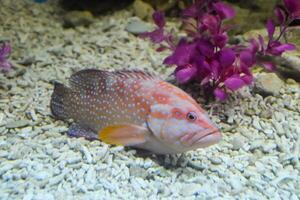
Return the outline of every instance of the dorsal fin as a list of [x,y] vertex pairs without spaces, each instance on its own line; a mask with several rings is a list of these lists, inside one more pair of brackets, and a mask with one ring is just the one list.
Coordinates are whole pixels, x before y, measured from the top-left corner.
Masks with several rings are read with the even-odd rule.
[[107,86],[108,88],[111,83],[119,78],[124,79],[133,79],[154,80],[159,79],[156,75],[152,74],[152,73],[139,70],[121,70],[113,71],[111,72],[102,70],[94,69],[85,69],[75,73],[70,77],[69,81],[70,85],[73,90],[81,92],[85,92],[88,91],[92,93],[94,92],[105,91],[105,90]]
[[137,79],[150,80],[154,80],[159,79],[159,77],[153,73],[146,71],[139,70],[135,69],[136,70],[118,70],[113,72],[113,73],[122,78],[130,79],[131,78]]
[[86,69],[79,71],[71,75],[69,82],[72,89],[81,91],[92,90],[104,90],[106,86],[106,76],[110,74],[110,72],[102,70],[94,69]]

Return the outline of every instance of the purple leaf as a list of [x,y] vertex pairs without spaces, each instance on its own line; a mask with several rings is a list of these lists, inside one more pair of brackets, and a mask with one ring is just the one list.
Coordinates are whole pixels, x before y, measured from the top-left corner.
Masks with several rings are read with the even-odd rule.
[[265,51],[264,39],[263,38],[260,34],[258,37],[258,40],[261,47],[261,51]]
[[251,39],[250,41],[250,45],[249,49],[251,52],[252,53],[256,54],[255,53],[259,50],[259,44],[256,39]]
[[213,40],[215,45],[220,48],[223,48],[226,44],[228,41],[228,36],[226,32],[225,33],[216,35],[213,36]]
[[155,24],[160,28],[163,28],[165,25],[165,20],[164,13],[160,11],[155,11],[157,12],[154,12],[152,16]]
[[214,3],[213,6],[215,9],[217,13],[221,18],[222,19],[230,19],[234,17],[235,15],[235,11],[232,7],[221,2],[216,2],[218,3]]
[[183,66],[189,64],[190,64],[191,58],[195,52],[196,46],[196,44],[194,43],[188,43],[185,39],[181,39],[175,50],[172,55],[171,55],[166,58],[165,59],[163,63],[168,65],[172,65],[174,64],[178,66]]
[[151,32],[146,32],[139,35],[142,39],[143,38],[149,37],[153,43],[160,43],[165,40],[165,37],[163,29],[157,29]]
[[187,17],[196,18],[199,16],[200,16],[201,12],[202,11],[198,8],[202,5],[199,4],[202,2],[196,1],[194,4],[187,8],[183,10],[182,15],[182,17],[189,18]]
[[0,70],[7,71],[11,68],[11,63],[7,60],[11,52],[11,46],[7,43],[4,42],[1,46],[0,49]]
[[300,18],[300,1],[298,0],[284,0],[284,3],[287,9],[292,15],[295,18]]
[[263,62],[262,64],[266,70],[270,71],[274,71],[276,68],[276,66],[271,62]]
[[270,44],[268,47],[267,52],[272,55],[275,56],[279,56],[286,51],[296,50],[294,49],[296,49],[295,45],[291,44],[281,44],[281,42],[277,41],[275,41],[271,43]]
[[226,79],[224,83],[227,88],[231,90],[236,90],[244,86],[245,84],[245,83],[242,78],[235,76],[233,76],[231,77],[227,79]]
[[212,60],[210,63],[210,69],[213,79],[216,80],[218,79],[220,70],[221,70],[220,67],[220,63],[216,60]]
[[184,84],[182,83],[186,83],[191,80],[196,73],[197,69],[191,66],[187,66],[189,67],[186,67],[176,71],[175,73],[176,79],[177,79],[179,83]]
[[245,50],[241,52],[239,57],[240,57],[241,64],[242,64],[246,67],[251,67],[254,63],[254,58],[252,52],[249,51],[251,50]]
[[277,52],[282,52],[294,50],[296,49],[296,46],[295,45],[286,43],[287,44],[282,44],[274,48],[274,50],[279,51]]
[[277,6],[275,9],[275,15],[279,23],[282,24],[286,21],[287,17],[285,12],[284,11],[281,7]]
[[228,94],[222,89],[221,88],[217,88],[214,90],[214,94],[216,98],[217,99],[221,101],[223,101],[227,98]]
[[203,55],[206,57],[210,58],[211,57],[214,55],[214,47],[213,45],[210,41],[206,40],[205,40],[201,39],[203,40],[198,40],[197,43],[197,47],[198,49],[201,53]]
[[228,48],[225,48],[219,52],[219,61],[222,67],[225,68],[230,66],[234,63],[235,59],[235,53],[232,49]]
[[216,33],[218,30],[219,25],[219,21],[216,16],[208,14],[205,14],[201,19],[202,24],[213,33]]
[[9,55],[11,52],[11,46],[7,43],[4,42],[0,48],[0,59],[6,59]]
[[269,40],[272,41],[273,40],[273,36],[275,31],[275,26],[272,20],[270,18],[267,22],[266,26],[268,33]]
[[248,85],[252,83],[253,79],[253,76],[251,75],[245,75],[240,78],[246,83],[244,84],[247,84]]

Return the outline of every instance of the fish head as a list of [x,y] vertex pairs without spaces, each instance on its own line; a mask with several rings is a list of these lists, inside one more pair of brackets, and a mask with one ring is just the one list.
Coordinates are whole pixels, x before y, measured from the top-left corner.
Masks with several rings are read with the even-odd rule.
[[172,148],[175,152],[179,153],[209,146],[218,142],[221,140],[221,135],[220,131],[214,123],[210,119],[207,113],[197,104],[195,100],[189,96],[184,99],[180,98],[169,98],[168,103],[162,103],[156,104],[151,106],[151,111],[149,115],[147,123],[149,128],[158,140]]

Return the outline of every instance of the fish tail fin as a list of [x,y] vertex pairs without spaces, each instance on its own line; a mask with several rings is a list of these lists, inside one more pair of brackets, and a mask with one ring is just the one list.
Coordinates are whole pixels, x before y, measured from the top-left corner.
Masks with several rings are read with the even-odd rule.
[[67,119],[68,117],[66,110],[66,106],[64,103],[68,94],[69,92],[70,94],[70,89],[64,85],[58,82],[54,82],[54,90],[51,97],[50,106],[51,112],[56,118],[61,119]]

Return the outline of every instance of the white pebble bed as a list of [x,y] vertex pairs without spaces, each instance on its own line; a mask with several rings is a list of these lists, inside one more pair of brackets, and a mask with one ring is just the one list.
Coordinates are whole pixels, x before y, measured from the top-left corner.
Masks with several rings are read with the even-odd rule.
[[66,83],[68,78],[73,71],[89,67],[106,69],[137,68],[146,69],[167,76],[172,69],[166,70],[161,63],[165,55],[155,52],[151,43],[138,38],[125,31],[126,23],[133,17],[130,10],[117,12],[113,14],[96,18],[95,23],[88,27],[78,27],[74,29],[63,29],[62,24],[63,12],[54,0],[44,4],[37,4],[30,0],[19,1],[1,0],[0,13],[0,39],[6,39],[11,41],[13,48],[12,58],[15,68],[7,74],[0,73],[0,199],[46,200],[63,199],[212,199],[285,199],[298,200],[300,195],[300,86],[296,83],[286,83],[278,96],[264,98],[250,90],[244,90],[238,93],[225,104],[215,103],[211,106],[204,106],[211,114],[213,118],[223,131],[223,140],[218,144],[211,147],[187,153],[185,157],[188,164],[180,166],[166,167],[151,156],[137,156],[136,150],[110,146],[98,141],[91,142],[83,139],[68,138],[65,134],[69,124],[51,118],[49,107],[50,96],[53,88],[50,82],[56,80]]

